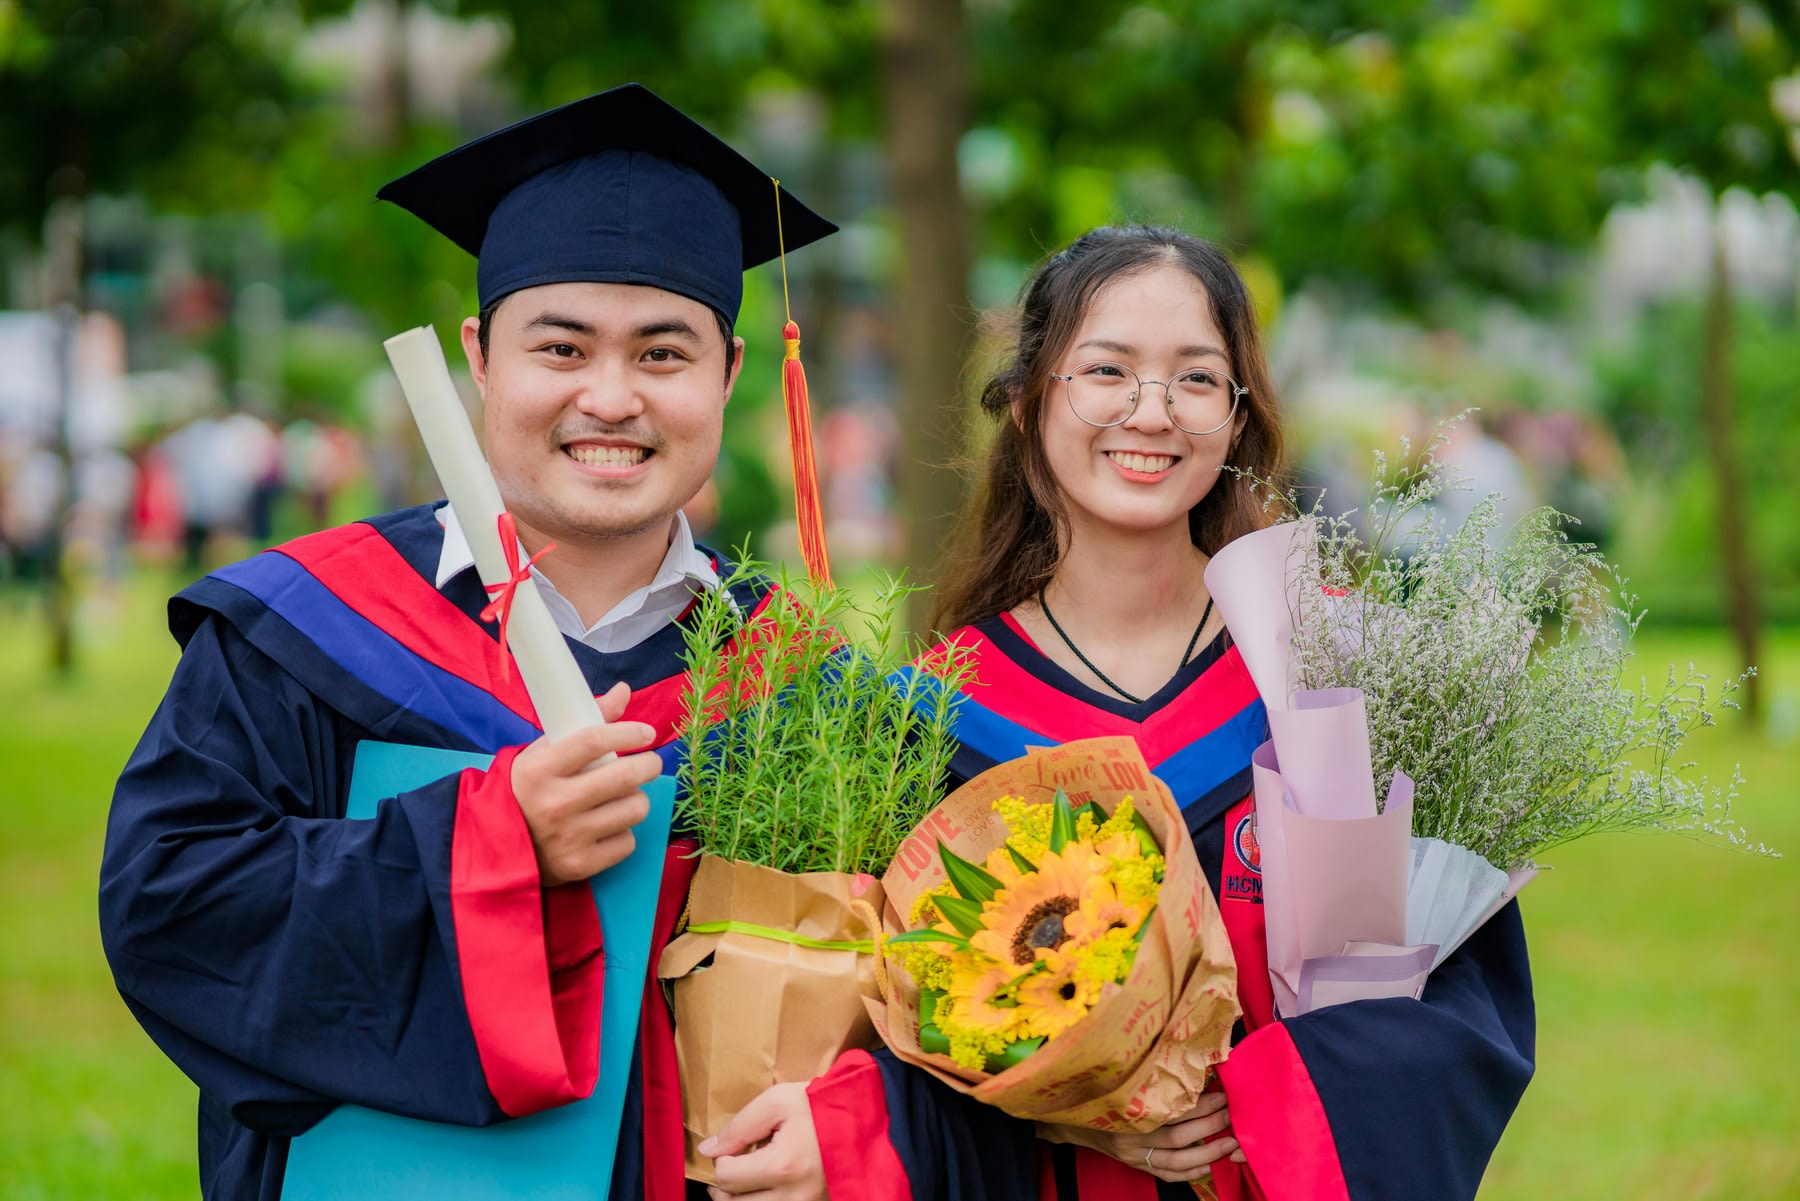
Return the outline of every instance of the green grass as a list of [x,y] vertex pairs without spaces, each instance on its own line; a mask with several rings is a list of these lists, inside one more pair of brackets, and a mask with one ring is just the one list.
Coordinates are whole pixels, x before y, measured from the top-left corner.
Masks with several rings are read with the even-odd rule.
[[[1753,834],[1790,852],[1789,859],[1764,860],[1672,837],[1613,837],[1565,848],[1524,896],[1539,999],[1539,1072],[1489,1171],[1485,1201],[1561,1198],[1768,1201],[1800,1195],[1800,1089],[1794,1085],[1800,1024],[1800,960],[1792,930],[1800,911],[1800,808],[1787,802],[1800,752],[1800,629],[1771,637],[1763,677],[1773,713],[1767,736],[1733,724],[1695,739],[1694,754],[1716,778],[1741,761],[1747,781],[1737,814]],[[161,625],[160,581],[143,581],[115,605],[95,607],[85,630],[83,672],[68,684],[48,680],[37,619],[17,595],[0,595],[0,765],[0,949],[0,1196],[11,1201],[188,1198],[195,1196],[193,1089],[142,1034],[115,994],[95,932],[95,877],[112,783],[161,693],[175,656]],[[1724,668],[1728,645],[1717,632],[1658,632],[1642,639],[1638,661],[1652,677],[1671,659]]]

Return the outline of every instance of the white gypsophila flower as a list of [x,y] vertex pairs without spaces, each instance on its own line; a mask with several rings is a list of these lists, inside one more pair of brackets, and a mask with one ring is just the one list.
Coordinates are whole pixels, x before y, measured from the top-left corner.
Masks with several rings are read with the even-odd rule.
[[[1714,706],[1729,706],[1743,676],[1712,690],[1702,672],[1670,673],[1659,691],[1624,681],[1630,639],[1642,616],[1598,550],[1567,537],[1572,519],[1545,507],[1502,529],[1502,497],[1481,498],[1454,529],[1437,519],[1432,502],[1452,486],[1436,453],[1444,440],[1441,432],[1409,472],[1377,455],[1372,503],[1361,513],[1325,514],[1322,500],[1303,516],[1317,523],[1316,545],[1293,569],[1300,577],[1293,652],[1295,688],[1359,688],[1366,698],[1372,757],[1382,795],[1397,768],[1415,779],[1414,833],[1469,847],[1500,868],[1519,869],[1548,848],[1595,832],[1650,828],[1714,837],[1762,853],[1729,818],[1738,781],[1709,785],[1678,752],[1689,733],[1712,723]],[[1282,498],[1291,516],[1301,516],[1291,497]]]

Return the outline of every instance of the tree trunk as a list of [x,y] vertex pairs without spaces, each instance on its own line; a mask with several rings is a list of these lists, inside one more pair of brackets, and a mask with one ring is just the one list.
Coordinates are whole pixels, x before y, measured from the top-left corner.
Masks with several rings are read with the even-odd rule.
[[[957,152],[968,125],[969,95],[962,0],[888,0],[884,13],[882,49],[886,118],[886,150],[902,243],[897,322],[902,446],[899,498],[905,529],[905,565],[916,580],[933,581],[962,502],[961,478],[955,465],[964,418],[961,381],[971,334],[968,282],[970,259],[968,216],[958,176]],[[924,633],[927,603],[916,594],[907,617],[914,631]]]
[[[1712,233],[1711,264],[1704,319],[1702,354],[1702,403],[1707,455],[1718,492],[1719,545],[1727,615],[1744,665],[1755,666],[1759,661],[1760,623],[1741,469],[1735,442],[1731,376],[1732,306],[1731,281],[1723,238],[1723,226],[1715,208]],[[1760,714],[1758,678],[1748,679],[1742,705],[1752,721]]]

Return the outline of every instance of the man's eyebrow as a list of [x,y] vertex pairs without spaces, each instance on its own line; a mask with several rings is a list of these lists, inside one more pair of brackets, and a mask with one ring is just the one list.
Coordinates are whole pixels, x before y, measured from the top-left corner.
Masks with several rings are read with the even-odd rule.
[[701,336],[689,322],[680,318],[667,318],[652,321],[638,327],[634,332],[634,336],[639,339],[671,335],[676,335],[697,343],[702,341]]
[[591,336],[596,332],[593,326],[578,319],[560,314],[553,311],[546,311],[540,313],[532,320],[525,325],[524,329],[528,331],[542,328],[563,330],[580,335]]

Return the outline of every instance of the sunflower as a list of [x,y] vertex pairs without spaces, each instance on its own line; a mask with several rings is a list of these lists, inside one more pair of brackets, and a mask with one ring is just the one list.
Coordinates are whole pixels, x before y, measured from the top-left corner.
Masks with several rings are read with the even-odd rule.
[[1107,875],[1089,878],[1084,886],[1079,907],[1064,920],[1064,929],[1074,946],[1083,946],[1098,940],[1111,931],[1122,929],[1133,936],[1149,914],[1149,905],[1123,895]]
[[1016,882],[997,893],[983,908],[980,917],[983,928],[969,938],[974,949],[1003,964],[1030,965],[1041,951],[1054,950],[1068,940],[1064,920],[1079,909],[1085,884],[1105,872],[1108,862],[1086,844],[1071,842],[1059,852],[1043,851],[1034,873],[1021,874]]
[[1043,964],[1039,971],[1026,977],[1019,986],[1017,1011],[1024,1037],[1054,1037],[1086,1016],[1101,994],[1103,984],[1078,971],[1080,960],[1078,955],[1050,951],[1043,956]]
[[959,956],[950,969],[949,981],[936,1012],[935,1022],[948,1043],[951,1058],[964,1067],[980,1070],[990,1057],[1002,1054],[1012,1042],[1022,1036],[1021,1010],[1013,1004],[1003,995],[1018,977],[1003,965]]

